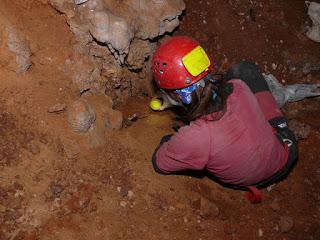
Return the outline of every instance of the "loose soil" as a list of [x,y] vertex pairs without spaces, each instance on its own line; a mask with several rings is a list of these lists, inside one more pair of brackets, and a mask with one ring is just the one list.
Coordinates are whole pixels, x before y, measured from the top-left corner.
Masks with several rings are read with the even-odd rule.
[[[224,188],[209,179],[184,176],[166,176],[155,174],[151,164],[151,157],[162,136],[172,132],[173,113],[167,111],[157,114],[148,108],[149,98],[136,97],[118,107],[126,118],[137,115],[136,121],[126,121],[123,130],[105,132],[106,143],[104,147],[90,148],[87,137],[73,133],[68,127],[66,113],[48,113],[48,108],[58,103],[68,104],[79,97],[78,89],[72,82],[66,61],[75,58],[72,48],[75,42],[63,16],[56,12],[44,1],[1,0],[0,5],[0,18],[7,18],[25,34],[30,42],[33,52],[31,69],[25,75],[19,75],[4,67],[0,68],[0,239],[16,240],[21,239],[171,239],[320,239],[320,165],[318,159],[320,152],[320,122],[317,118],[320,113],[320,99],[311,99],[296,103],[287,104],[284,110],[290,119],[295,119],[312,127],[310,135],[299,144],[300,155],[299,162],[288,179],[263,192],[265,200],[260,204],[252,205],[244,197],[244,193]],[[309,23],[304,1],[296,0],[267,1],[231,0],[197,1],[185,0],[187,7],[180,27],[175,34],[192,36],[198,39],[216,61],[216,69],[225,69],[239,59],[248,58],[256,61],[265,72],[270,72],[285,84],[312,82],[320,83],[319,45],[305,38],[306,27]],[[70,142],[80,147],[80,152],[71,158],[66,154],[66,146],[70,146]]]

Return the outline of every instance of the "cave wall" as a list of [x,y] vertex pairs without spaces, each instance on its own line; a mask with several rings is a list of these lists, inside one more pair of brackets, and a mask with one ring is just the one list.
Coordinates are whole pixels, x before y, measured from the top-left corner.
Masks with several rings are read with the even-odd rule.
[[150,62],[150,57],[154,51],[157,41],[167,33],[171,33],[179,24],[179,17],[182,13],[185,7],[183,0],[65,0],[50,0],[50,4],[59,12],[66,15],[67,22],[76,39],[75,54],[79,56],[79,61],[70,62],[70,68],[73,68],[75,73],[73,81],[78,85],[80,92],[90,91],[95,92],[105,92],[117,101],[122,101],[133,95],[140,93],[147,92],[146,80],[149,76]]

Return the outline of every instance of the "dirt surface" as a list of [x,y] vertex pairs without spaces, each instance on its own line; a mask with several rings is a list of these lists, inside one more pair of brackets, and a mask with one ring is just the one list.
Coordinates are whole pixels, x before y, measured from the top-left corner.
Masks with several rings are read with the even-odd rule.
[[[300,155],[299,162],[288,179],[263,192],[264,202],[253,206],[244,197],[243,193],[224,188],[206,178],[193,178],[185,176],[164,176],[154,173],[150,160],[153,152],[162,136],[172,131],[173,114],[168,111],[161,113],[152,112],[148,107],[149,98],[134,98],[118,107],[124,114],[124,127],[119,131],[106,131],[103,137],[106,142],[105,146],[95,147],[90,136],[75,134],[69,129],[65,109],[52,114],[48,112],[54,105],[64,106],[79,98],[78,88],[72,82],[68,62],[76,62],[72,49],[75,43],[64,17],[51,8],[45,1],[1,0],[0,5],[0,18],[7,19],[23,33],[30,43],[32,67],[24,74],[18,74],[0,61],[0,239],[98,239],[261,239],[320,239],[320,166],[318,157],[320,153],[320,122],[317,118],[320,113],[320,100],[316,99],[289,104],[284,109],[288,117],[308,126],[311,133],[299,144]],[[176,34],[186,34],[197,38],[217,61],[217,68],[226,69],[232,62],[244,58],[250,58],[257,62],[265,72],[270,72],[285,83],[320,82],[319,45],[307,39],[304,33],[309,22],[304,1],[297,0],[283,1],[258,1],[232,0],[196,1],[186,0],[187,9],[181,25]]]

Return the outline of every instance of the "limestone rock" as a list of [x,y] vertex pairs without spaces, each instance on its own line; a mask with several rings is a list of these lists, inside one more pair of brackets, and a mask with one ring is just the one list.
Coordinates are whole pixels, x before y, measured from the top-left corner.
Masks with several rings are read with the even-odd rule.
[[30,67],[32,65],[31,58],[32,53],[29,42],[23,32],[19,30],[7,19],[4,17],[0,19],[0,67],[13,71],[17,72],[18,74],[22,74],[26,72]]
[[308,9],[308,14],[313,24],[306,34],[307,34],[307,37],[316,42],[320,42],[320,3],[315,2],[311,2]]
[[112,49],[116,57],[118,57],[121,63],[124,62],[124,57],[128,52],[130,43],[133,37],[133,34],[130,29],[127,22],[123,18],[113,15],[110,11],[105,10],[105,11],[96,12],[92,18],[91,21],[90,33],[94,36],[94,38],[100,42],[104,43],[108,45],[110,49]]
[[79,133],[83,133],[87,132],[95,120],[95,112],[92,106],[84,99],[80,99],[72,103],[70,107],[68,107],[68,122],[70,127],[74,132]]
[[60,113],[64,111],[65,111],[66,107],[67,107],[66,104],[62,103],[58,103],[48,108],[48,112],[51,113]]
[[129,66],[130,69],[132,69],[136,70],[141,69],[144,65],[145,61],[150,54],[151,52],[151,47],[150,42],[137,39],[135,39],[131,44],[129,53],[127,58],[127,62]]
[[80,152],[80,147],[78,143],[71,139],[65,138],[67,139],[62,139],[62,143],[64,152],[66,154],[67,158],[72,159],[77,157]]
[[55,8],[58,12],[66,14],[69,18],[73,17],[75,14],[75,9],[73,0],[51,0],[49,1],[53,8]]
[[122,102],[133,96],[144,92],[148,92],[149,85],[145,84],[145,79],[149,74],[151,57],[155,49],[157,39],[159,39],[167,33],[173,31],[179,24],[179,17],[182,13],[185,7],[183,0],[124,0],[120,1],[116,0],[48,0],[57,11],[66,15],[67,19],[67,23],[74,35],[77,42],[75,46],[75,60],[71,60],[65,70],[73,73],[73,80],[78,86],[81,93],[88,91],[95,93],[105,93],[112,97],[114,101]]
[[122,128],[123,122],[123,116],[121,112],[117,110],[109,109],[109,110],[106,114],[105,122],[105,126],[107,129],[114,130],[120,130]]
[[88,131],[88,143],[90,148],[95,148],[100,147],[106,144],[106,140],[104,136],[104,129],[101,128],[95,124],[93,124]]

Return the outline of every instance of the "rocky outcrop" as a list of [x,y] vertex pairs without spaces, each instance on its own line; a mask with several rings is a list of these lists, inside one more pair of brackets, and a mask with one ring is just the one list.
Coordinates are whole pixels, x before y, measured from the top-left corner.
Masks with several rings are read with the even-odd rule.
[[29,42],[23,34],[12,26],[9,22],[5,21],[6,22],[0,22],[0,66],[16,72],[20,74],[26,73],[32,64],[31,59],[31,55],[32,55]]
[[308,30],[307,35],[310,39],[316,42],[320,42],[320,3],[315,2],[311,2],[308,8],[308,14],[310,18],[312,21],[312,27]]
[[[125,0],[121,1],[115,0],[50,0],[51,5],[58,11],[65,14],[72,33],[73,32],[78,43],[76,50],[78,53],[88,55],[93,65],[91,70],[87,68],[87,73],[85,77],[79,75],[75,77],[75,81],[78,85],[81,91],[87,88],[93,89],[113,86],[115,89],[128,90],[128,85],[135,86],[135,80],[146,76],[147,66],[149,60],[155,46],[155,39],[169,32],[171,32],[180,24],[178,19],[185,7],[183,0]],[[90,73],[96,73],[100,72],[103,80],[93,80]]]

